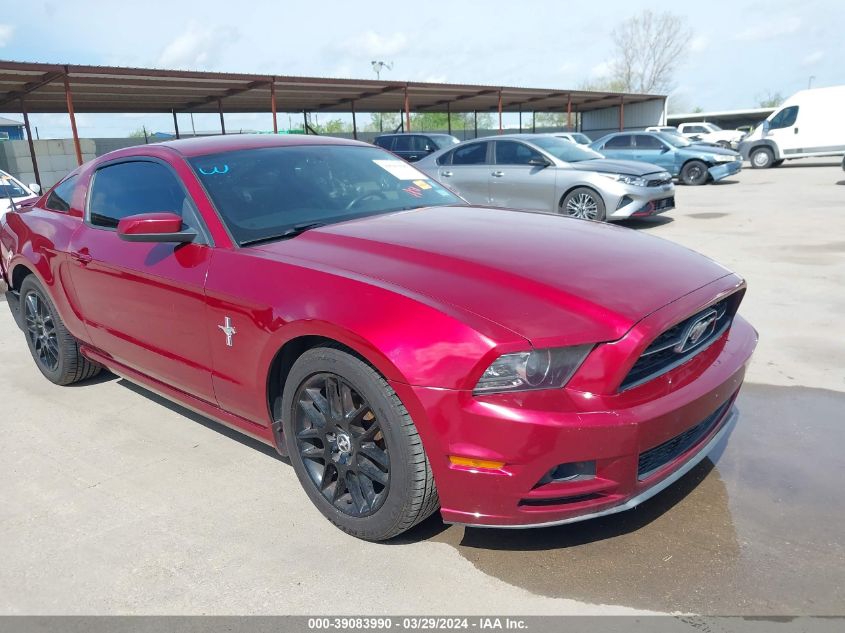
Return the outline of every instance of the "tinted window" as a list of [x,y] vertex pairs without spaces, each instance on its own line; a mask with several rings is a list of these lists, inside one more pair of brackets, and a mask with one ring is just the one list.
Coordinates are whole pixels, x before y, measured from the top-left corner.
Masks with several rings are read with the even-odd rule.
[[443,149],[459,143],[459,139],[453,136],[441,134],[434,135],[429,137],[439,149]]
[[193,210],[184,191],[174,175],[168,168],[158,163],[138,161],[114,164],[100,169],[95,174],[89,198],[89,220],[92,225],[110,228],[116,228],[120,219],[136,214],[154,212],[170,212],[185,216],[187,208]]
[[426,151],[427,147],[435,148],[433,142],[430,142],[427,137],[418,135],[409,134],[395,137],[394,151],[410,151],[419,152]]
[[452,165],[459,165],[486,164],[487,145],[486,141],[481,143],[474,143],[461,147],[455,149],[452,153]]
[[771,120],[769,124],[770,129],[776,129],[790,127],[794,125],[797,118],[798,106],[790,106],[779,111]]
[[690,125],[692,126],[686,126],[686,127],[684,131],[688,133],[705,133],[709,131],[704,128],[705,127],[694,125]]
[[642,134],[644,135],[635,135],[635,141],[637,149],[656,150],[661,150],[665,147],[661,140],[653,136]]
[[495,156],[496,164],[503,165],[528,165],[531,160],[545,161],[541,154],[521,143],[513,141],[495,141]]
[[411,136],[409,135],[400,136],[394,137],[394,142],[393,151],[410,151],[412,146]]
[[618,135],[610,139],[605,143],[604,148],[609,149],[631,149],[631,135]]
[[72,203],[72,198],[76,176],[68,178],[55,187],[48,197],[45,204],[46,208],[57,211],[65,212],[69,211]]
[[394,137],[377,137],[374,141],[375,145],[382,147],[386,149],[391,149],[391,145]]
[[293,146],[243,150],[193,157],[189,161],[235,240],[241,245],[294,237],[295,232],[284,235],[295,227],[314,223],[330,224],[372,215],[429,206],[463,204],[462,200],[406,162],[376,147],[333,145]]

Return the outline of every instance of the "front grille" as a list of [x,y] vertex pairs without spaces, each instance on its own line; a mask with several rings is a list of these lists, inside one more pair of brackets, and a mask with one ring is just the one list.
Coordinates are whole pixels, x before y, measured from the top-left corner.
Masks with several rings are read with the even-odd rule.
[[668,197],[653,202],[654,208],[656,210],[672,209],[675,205],[675,201],[674,197]]
[[638,479],[643,480],[664,466],[682,455],[697,444],[712,431],[722,418],[725,412],[732,402],[731,398],[701,422],[684,432],[661,444],[640,454],[638,462]]
[[651,179],[646,182],[646,186],[651,187],[655,187],[665,185],[671,183],[672,180],[670,175],[670,177],[656,178]]
[[[621,391],[641,384],[669,371],[690,359],[705,349],[729,327],[741,297],[741,293],[736,293],[708,307],[666,330],[651,343],[632,367],[620,386]],[[694,329],[703,320],[708,320],[708,327],[693,341]],[[711,315],[715,317],[711,326],[709,319]]]

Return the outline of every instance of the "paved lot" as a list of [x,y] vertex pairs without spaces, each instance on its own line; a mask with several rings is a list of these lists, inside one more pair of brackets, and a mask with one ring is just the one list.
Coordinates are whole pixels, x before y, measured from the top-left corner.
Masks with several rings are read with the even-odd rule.
[[71,388],[53,387],[38,374],[4,305],[0,312],[0,613],[620,613],[635,609],[713,613],[841,613],[845,598],[845,495],[838,479],[845,470],[845,339],[838,332],[845,304],[845,174],[832,163],[804,161],[767,171],[744,171],[730,183],[678,190],[679,209],[669,217],[630,225],[686,245],[713,257],[747,277],[750,288],[742,310],[761,332],[761,342],[739,403],[742,416],[732,442],[673,487],[632,513],[562,528],[520,532],[445,527],[436,516],[393,544],[379,545],[358,542],[330,526],[307,501],[289,465],[268,449],[112,376]]

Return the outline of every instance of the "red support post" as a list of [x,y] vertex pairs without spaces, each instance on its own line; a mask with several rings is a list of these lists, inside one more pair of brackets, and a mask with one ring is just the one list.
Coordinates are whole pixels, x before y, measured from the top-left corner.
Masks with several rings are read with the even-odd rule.
[[353,129],[353,138],[357,141],[357,126],[356,121],[355,100],[350,101],[351,106],[351,110]]
[[276,95],[275,88],[275,79],[273,78],[270,84],[271,103],[271,107],[273,126],[273,130],[274,134],[278,134],[277,113]]
[[41,183],[34,143],[31,129],[29,119],[24,100],[22,97],[20,100],[24,122],[24,126],[26,131],[31,158],[35,181],[40,187]]
[[619,122],[619,131],[624,131],[624,96],[621,96],[620,99]]
[[572,113],[571,106],[572,108],[571,92],[567,98],[567,131],[572,131],[571,115]]
[[502,118],[502,93],[501,88],[498,92],[498,132],[500,135],[503,131]]
[[411,132],[410,114],[410,110],[408,89],[406,84],[404,95],[404,105],[406,125],[406,132]]
[[63,77],[66,98],[67,108],[70,120],[76,155],[78,163],[78,165],[82,165],[83,161],[80,142],[74,113],[72,95],[68,78],[66,72]]

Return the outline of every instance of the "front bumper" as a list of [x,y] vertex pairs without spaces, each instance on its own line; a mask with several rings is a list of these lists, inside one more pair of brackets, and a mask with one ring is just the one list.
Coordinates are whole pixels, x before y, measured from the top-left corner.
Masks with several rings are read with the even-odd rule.
[[668,211],[675,208],[674,186],[671,182],[664,185],[653,187],[641,187],[630,185],[613,184],[621,190],[614,192],[613,200],[608,200],[606,216],[608,220],[619,220],[634,217],[642,217],[654,215]]
[[[707,455],[718,442],[729,435],[737,418],[733,405],[757,338],[755,330],[738,315],[731,329],[706,350],[683,365],[643,385],[613,394],[594,394],[570,389],[550,390],[476,397],[472,392],[394,385],[402,400],[420,405],[410,413],[415,420],[424,417],[430,430],[424,437],[441,501],[443,521],[490,527],[531,527],[574,522],[630,509],[670,485]],[[695,442],[658,468],[643,475],[641,457],[689,432],[716,412],[720,413]],[[594,474],[565,481],[550,481],[548,476],[558,465],[594,461]],[[505,463],[496,470],[454,465],[448,460],[450,455]]]
[[720,163],[708,169],[709,174],[714,182],[721,180],[729,176],[740,172],[742,168],[742,160],[735,160],[729,163]]

